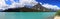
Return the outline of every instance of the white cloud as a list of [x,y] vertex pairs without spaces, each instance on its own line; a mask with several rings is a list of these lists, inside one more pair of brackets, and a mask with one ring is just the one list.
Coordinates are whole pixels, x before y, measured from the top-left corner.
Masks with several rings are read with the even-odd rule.
[[[24,7],[24,5],[28,5],[33,6],[37,4],[39,2],[37,2],[34,0],[19,0],[19,3],[17,3],[12,0],[10,0],[12,3],[12,5],[7,5],[4,0],[0,0],[0,9],[4,10],[10,8],[22,7]],[[46,7],[47,8],[56,9],[60,9],[57,5],[45,4],[40,3],[42,2],[39,3],[42,4],[42,6]],[[5,0],[7,1],[9,0]]]
[[16,6],[21,7],[25,7],[23,6],[28,4],[32,6],[37,5],[35,4],[39,3],[34,0],[20,0],[19,2],[21,3],[17,3],[13,1],[10,2],[13,2],[12,5],[8,5],[10,6],[9,9],[10,7],[15,8]]
[[5,10],[7,8],[7,4],[5,4],[4,0],[0,0],[0,10]]
[[[23,6],[28,4],[33,6],[37,4],[37,3],[39,3],[34,0],[20,0],[19,3],[17,3],[12,0],[10,0],[12,3],[12,5],[8,5],[4,2],[6,1],[4,0],[0,0],[0,9],[4,10],[10,8],[22,7],[25,7]],[[6,0],[7,1],[9,0]]]
[[42,6],[48,8],[49,9],[53,9],[57,10],[60,9],[57,5],[53,5],[46,3],[48,4],[42,4]]
[[42,5],[43,5],[41,2],[39,3]]

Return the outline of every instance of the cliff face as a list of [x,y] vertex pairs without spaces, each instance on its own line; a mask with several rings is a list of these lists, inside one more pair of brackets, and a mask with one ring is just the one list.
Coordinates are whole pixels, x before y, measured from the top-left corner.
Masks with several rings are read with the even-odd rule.
[[40,10],[31,9],[27,8],[23,7],[25,8],[20,8],[20,12],[38,12]]
[[21,11],[32,12],[48,12],[52,11],[44,7],[39,3],[38,4],[32,7],[33,8],[29,8],[23,7],[25,8],[21,9]]
[[34,6],[31,8],[25,8],[27,7],[19,8],[10,9],[3,11],[6,12],[49,12],[50,10],[44,7],[40,4],[38,2],[38,4]]
[[50,10],[44,7],[39,3],[38,4],[32,7],[32,9],[33,9],[45,12],[45,11],[49,12],[47,11],[51,11]]

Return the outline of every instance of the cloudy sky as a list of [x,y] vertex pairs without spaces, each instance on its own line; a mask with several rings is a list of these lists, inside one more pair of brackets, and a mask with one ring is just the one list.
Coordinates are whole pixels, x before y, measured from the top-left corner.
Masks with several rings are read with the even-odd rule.
[[41,2],[43,5],[44,6],[48,8],[51,8],[54,9],[52,8],[56,9],[54,8],[59,9],[60,9],[60,0],[36,0],[37,2]]
[[3,10],[10,8],[22,7],[24,7],[24,5],[33,6],[37,4],[39,2],[42,6],[50,9],[50,8],[53,9],[60,9],[60,0],[0,0],[0,9],[4,9]]

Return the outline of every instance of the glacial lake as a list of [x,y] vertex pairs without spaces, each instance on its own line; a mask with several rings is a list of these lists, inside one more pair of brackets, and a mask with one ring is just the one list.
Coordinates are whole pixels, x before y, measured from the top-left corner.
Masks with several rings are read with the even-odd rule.
[[0,19],[53,19],[56,12],[0,12]]

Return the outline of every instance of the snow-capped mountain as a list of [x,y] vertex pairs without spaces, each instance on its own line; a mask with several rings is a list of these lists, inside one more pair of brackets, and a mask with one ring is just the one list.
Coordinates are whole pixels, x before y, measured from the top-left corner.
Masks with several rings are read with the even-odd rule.
[[[19,7],[19,8],[22,8],[22,7],[26,6],[27,8],[30,8],[39,3],[36,0],[16,0],[15,2],[14,0],[0,0],[0,10],[5,10],[10,8],[18,8]],[[47,3],[43,4],[40,2],[40,3],[44,7],[49,9],[59,10],[60,8],[57,5],[52,5]],[[7,3],[7,2],[10,2],[10,3]],[[9,4],[11,4],[10,6]],[[5,1],[6,1],[6,2]],[[7,4],[6,3],[7,3]]]

